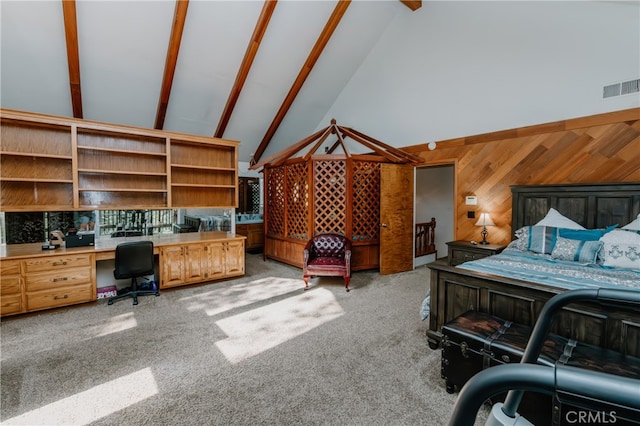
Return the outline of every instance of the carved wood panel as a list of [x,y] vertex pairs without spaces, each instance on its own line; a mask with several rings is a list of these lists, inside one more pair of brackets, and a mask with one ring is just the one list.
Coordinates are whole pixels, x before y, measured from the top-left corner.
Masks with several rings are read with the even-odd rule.
[[353,243],[378,241],[380,232],[379,224],[380,222],[380,163],[376,162],[353,161],[352,188],[353,186],[352,205],[352,239]]
[[292,239],[309,240],[309,231],[308,227],[309,221],[309,207],[310,197],[308,183],[308,167],[307,163],[294,163],[286,167],[286,185],[287,232],[287,236]]
[[346,161],[326,160],[315,160],[313,165],[314,209],[314,234],[331,233],[345,235],[346,231],[347,205],[346,206],[347,184]]
[[279,167],[275,168],[270,168],[265,170],[265,175],[266,189],[265,200],[267,219],[267,235],[272,236],[284,236],[285,230],[285,217],[284,213],[285,197],[285,180],[284,167]]

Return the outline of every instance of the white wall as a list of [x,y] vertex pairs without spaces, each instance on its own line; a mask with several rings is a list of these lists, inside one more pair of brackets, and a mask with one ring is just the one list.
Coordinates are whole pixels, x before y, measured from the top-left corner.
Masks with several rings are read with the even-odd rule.
[[[433,216],[436,220],[436,226],[434,234],[438,258],[446,257],[448,248],[446,243],[454,239],[453,213],[454,209],[454,166],[442,166],[422,167],[416,169],[415,212],[415,223],[429,222]],[[417,258],[415,264],[417,266],[428,262]],[[436,259],[427,259],[431,261]]]
[[640,78],[640,2],[589,2],[585,1],[553,2],[426,1],[418,12],[399,13],[318,126],[322,127],[335,117],[340,125],[350,126],[394,146],[403,146],[625,109],[640,106],[640,95],[635,94],[602,100],[603,85]]

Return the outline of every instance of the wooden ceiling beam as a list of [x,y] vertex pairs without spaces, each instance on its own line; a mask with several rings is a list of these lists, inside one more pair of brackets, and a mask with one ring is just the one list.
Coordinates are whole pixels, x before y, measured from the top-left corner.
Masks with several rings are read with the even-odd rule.
[[71,96],[72,108],[74,118],[83,118],[82,97],[81,91],[80,68],[78,40],[76,4],[75,0],[62,0],[65,35],[69,76],[70,92]]
[[156,115],[154,128],[159,130],[163,129],[176,67],[184,26],[185,24],[189,0],[177,0],[175,5],[173,22],[165,64],[161,89]]
[[370,142],[367,138],[361,137],[357,134],[352,132],[351,129],[347,128],[340,127],[340,130],[346,135],[350,137],[361,144],[372,150],[388,160],[394,163],[407,163],[404,159],[388,151],[386,151],[382,148],[374,143]]
[[260,45],[276,6],[278,0],[265,0],[263,7],[246,50],[243,60],[239,69],[233,86],[228,98],[221,117],[213,137],[222,138],[241,92],[247,78]]
[[313,68],[345,13],[352,0],[339,0],[332,14],[327,22],[293,84],[278,111],[262,140],[253,155],[253,163],[257,162],[260,158],[277,130]]
[[422,4],[422,1],[420,0],[400,0],[403,4],[413,11],[417,10],[417,9],[421,8]]
[[256,170],[271,162],[280,160],[284,161],[301,150],[320,137],[325,137],[324,135],[330,134],[332,126],[328,126],[307,137],[286,149],[271,156],[258,163],[257,163],[252,160],[252,165],[248,168],[251,170]]
[[395,156],[403,159],[407,162],[418,164],[422,162],[422,158],[389,145],[376,139],[366,135],[356,130],[349,128],[344,127],[340,127],[344,132],[346,134],[355,139],[359,136],[361,143],[363,138],[364,139],[382,148]]
[[323,133],[323,135],[319,138],[314,146],[302,157],[304,162],[308,161],[311,156],[318,150],[320,146],[324,143],[331,133],[333,133],[332,125],[331,127],[330,125],[331,131],[327,131]]

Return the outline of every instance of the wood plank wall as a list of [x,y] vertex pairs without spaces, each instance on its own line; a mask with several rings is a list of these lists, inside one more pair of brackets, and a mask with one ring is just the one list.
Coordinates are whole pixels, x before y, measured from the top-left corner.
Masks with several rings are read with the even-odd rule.
[[[455,164],[456,209],[454,226],[456,239],[471,240],[480,240],[480,229],[474,225],[477,219],[467,219],[467,210],[490,212],[497,226],[488,228],[491,243],[508,243],[511,239],[511,198],[510,185],[565,183],[640,182],[640,107],[627,110],[454,139],[437,141],[435,150],[429,151],[426,143],[404,148],[404,150],[422,156],[425,165]],[[466,195],[477,195],[478,206],[465,206]]]

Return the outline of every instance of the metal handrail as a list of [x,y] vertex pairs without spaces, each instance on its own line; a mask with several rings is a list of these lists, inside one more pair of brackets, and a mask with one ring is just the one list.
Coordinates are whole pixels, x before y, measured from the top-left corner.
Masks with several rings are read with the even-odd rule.
[[[626,377],[561,365],[551,367],[532,364],[503,364],[484,370],[474,376],[464,385],[457,398],[449,424],[451,426],[473,426],[478,412],[484,401],[495,395],[509,390],[521,392],[527,391],[574,396],[580,395],[588,399],[601,401],[619,407],[623,407],[635,417],[640,418],[640,381]],[[518,415],[514,412],[512,418],[517,419]],[[584,408],[590,409],[585,403]]]

